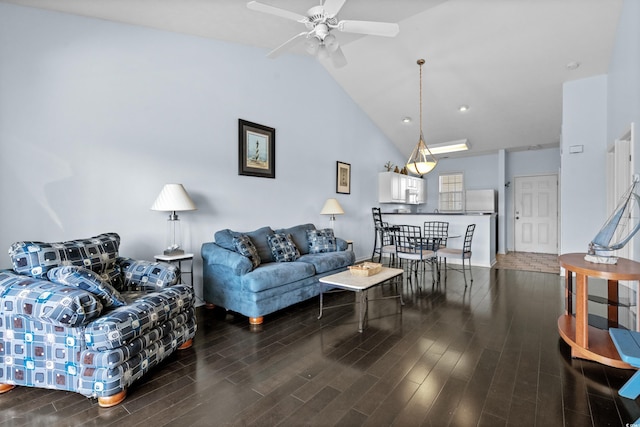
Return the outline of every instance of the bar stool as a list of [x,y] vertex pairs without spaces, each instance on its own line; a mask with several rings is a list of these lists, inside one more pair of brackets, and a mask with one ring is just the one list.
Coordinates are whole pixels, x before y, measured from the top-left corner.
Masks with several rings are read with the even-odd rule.
[[372,254],[371,261],[375,261],[376,254],[378,257],[378,262],[382,262],[382,257],[387,255],[391,258],[389,264],[392,265],[395,263],[396,248],[393,239],[393,232],[396,226],[391,226],[382,220],[380,209],[381,208],[373,207],[372,212],[374,223],[374,229],[375,235],[374,246]]

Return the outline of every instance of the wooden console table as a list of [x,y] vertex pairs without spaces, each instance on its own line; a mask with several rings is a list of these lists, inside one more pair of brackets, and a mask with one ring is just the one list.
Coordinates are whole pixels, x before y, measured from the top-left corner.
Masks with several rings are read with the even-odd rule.
[[[584,260],[584,253],[570,253],[559,256],[560,266],[566,269],[565,282],[565,313],[558,318],[558,327],[561,338],[570,345],[572,357],[591,360],[617,368],[636,369],[622,361],[609,335],[608,330],[599,329],[588,324],[588,303],[589,299],[588,282],[589,277],[607,279],[607,296],[609,304],[607,310],[607,319],[608,327],[618,327],[618,280],[640,281],[640,263],[619,257],[617,264],[601,264],[591,263]],[[575,317],[572,313],[573,279],[574,272],[576,279],[576,301]]]

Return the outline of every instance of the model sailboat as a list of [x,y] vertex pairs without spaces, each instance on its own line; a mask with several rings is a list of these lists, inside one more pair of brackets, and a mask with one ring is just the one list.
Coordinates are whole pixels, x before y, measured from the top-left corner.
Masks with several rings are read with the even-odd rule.
[[617,207],[598,233],[589,244],[589,248],[585,260],[593,263],[614,264],[617,262],[617,257],[606,254],[606,253],[623,248],[640,229],[640,222],[636,216],[640,209],[640,197],[634,192],[638,183],[638,177],[634,177],[633,183],[621,199]]

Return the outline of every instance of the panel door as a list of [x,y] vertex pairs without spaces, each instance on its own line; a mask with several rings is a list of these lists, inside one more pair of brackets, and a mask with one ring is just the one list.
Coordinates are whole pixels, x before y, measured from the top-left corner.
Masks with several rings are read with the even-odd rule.
[[530,252],[558,254],[558,248],[558,192],[558,181],[557,174],[536,176],[520,177],[515,177],[515,218],[515,250],[519,252]]

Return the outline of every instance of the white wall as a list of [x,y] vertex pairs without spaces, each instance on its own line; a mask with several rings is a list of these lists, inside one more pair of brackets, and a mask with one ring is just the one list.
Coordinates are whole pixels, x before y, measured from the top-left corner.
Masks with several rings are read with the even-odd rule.
[[524,151],[508,152],[506,156],[506,183],[510,185],[505,188],[506,218],[506,243],[508,251],[513,251],[515,247],[515,226],[514,219],[515,177],[557,174],[560,172],[560,148],[545,149]]
[[[504,164],[502,166],[499,153],[459,158],[448,158],[440,160],[434,171],[425,177],[427,184],[428,193],[427,204],[420,207],[424,212],[432,212],[438,207],[438,178],[440,174],[460,172],[464,173],[465,189],[492,189],[499,191],[509,182],[513,183],[514,177],[550,174],[558,174],[560,166],[560,152],[559,148],[537,150],[509,152],[504,156]],[[511,185],[504,190],[506,215],[498,217],[498,229],[499,235],[505,234],[506,251],[514,251],[513,196],[513,187]]]
[[438,208],[438,189],[439,175],[450,173],[464,173],[464,185],[466,190],[479,189],[497,189],[499,176],[498,171],[498,153],[486,155],[457,158],[446,158],[439,160],[437,165],[433,172],[425,176],[427,191],[427,203],[421,207],[424,212],[432,212]]
[[[122,236],[121,255],[147,259],[163,250],[166,214],[149,209],[165,182],[182,182],[198,206],[198,211],[181,213],[186,248],[196,253],[196,283],[201,284],[200,248],[219,228],[250,230],[263,226],[284,227],[306,222],[328,227],[328,218],[318,214],[327,197],[337,197],[347,214],[337,218],[336,234],[354,240],[357,258],[369,257],[373,240],[371,207],[377,205],[376,175],[387,161],[402,163],[403,157],[312,57],[284,55],[276,60],[265,59],[265,50],[207,39],[0,3],[0,198],[3,207],[0,225],[0,249],[18,240],[58,241],[88,237],[107,231],[116,231]],[[276,128],[276,179],[238,176],[238,118]],[[336,195],[334,186],[337,160],[352,164],[351,195]],[[7,255],[0,257],[0,268],[11,267]]]
[[[634,169],[635,173],[640,173],[640,51],[640,1],[628,0],[624,2],[616,35],[613,53],[608,76],[608,123],[607,140],[611,142],[623,135],[630,127],[631,122],[635,124],[635,149],[634,153],[635,161]],[[633,259],[640,260],[640,245],[638,241],[640,237],[636,234]]]
[[[628,130],[633,121],[637,127],[640,122],[640,2],[633,0],[625,0],[616,32],[613,54],[607,75],[569,82],[564,85],[563,100],[563,130],[561,188],[562,194],[562,252],[585,252],[588,244],[600,229],[610,213],[606,209],[606,146]],[[584,145],[584,153],[570,154],[568,148],[572,145]],[[637,160],[640,153],[637,134],[634,156],[636,160],[635,173],[639,172]],[[635,244],[636,252],[632,258],[640,261],[640,245]]]
[[[565,83],[563,87],[563,116],[561,168],[561,240],[560,253],[585,252],[589,243],[599,230],[607,217],[606,206],[606,151],[607,129],[607,76],[598,76]],[[582,153],[570,154],[569,147],[573,145],[580,145],[584,147]]]

